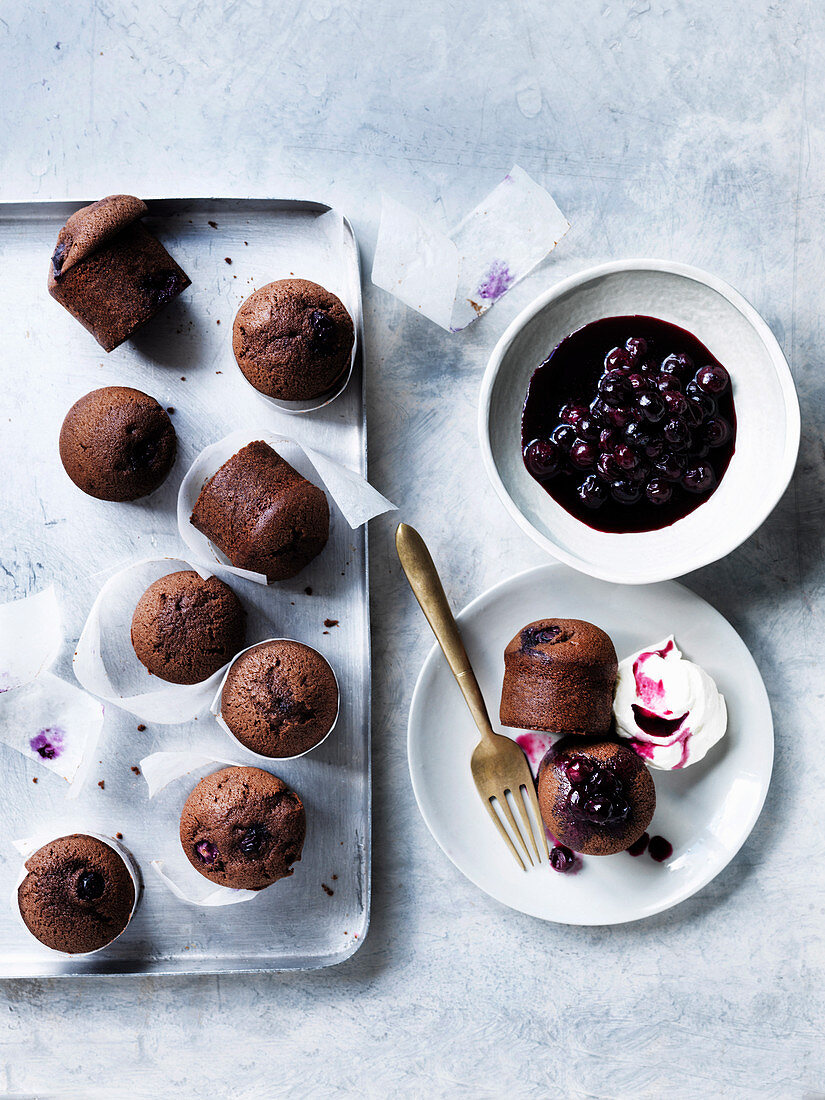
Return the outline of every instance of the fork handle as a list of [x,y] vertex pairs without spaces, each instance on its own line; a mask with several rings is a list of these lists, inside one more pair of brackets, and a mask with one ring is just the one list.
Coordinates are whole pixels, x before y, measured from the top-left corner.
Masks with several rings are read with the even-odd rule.
[[396,546],[400,562],[414,594],[423,611],[444,654],[482,737],[492,736],[493,732],[482,694],[471,665],[433,560],[420,534],[411,526],[401,523],[396,530]]

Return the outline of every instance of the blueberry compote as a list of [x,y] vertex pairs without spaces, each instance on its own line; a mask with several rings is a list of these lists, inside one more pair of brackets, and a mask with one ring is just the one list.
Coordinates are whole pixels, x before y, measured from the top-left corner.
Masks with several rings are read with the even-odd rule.
[[713,493],[729,464],[734,451],[736,427],[733,393],[728,372],[692,334],[670,323],[646,315],[605,318],[585,326],[564,339],[531,377],[522,415],[522,448],[526,469],[562,507],[593,529],[618,533],[652,530],[668,526],[694,510]]

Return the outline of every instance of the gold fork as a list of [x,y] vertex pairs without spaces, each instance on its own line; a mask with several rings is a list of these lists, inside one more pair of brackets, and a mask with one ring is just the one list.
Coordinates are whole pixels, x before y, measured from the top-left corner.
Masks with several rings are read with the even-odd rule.
[[[543,828],[534,782],[526,757],[516,742],[493,731],[480,688],[472,668],[434,563],[422,538],[414,528],[402,522],[396,530],[396,547],[405,574],[447,660],[481,736],[471,758],[471,772],[480,797],[503,840],[522,869],[541,863],[540,849],[549,860],[546,834]],[[541,844],[537,844],[525,799],[532,810]],[[519,813],[523,829],[519,825],[512,811],[508,794]],[[511,828],[512,836],[505,828],[497,809]]]

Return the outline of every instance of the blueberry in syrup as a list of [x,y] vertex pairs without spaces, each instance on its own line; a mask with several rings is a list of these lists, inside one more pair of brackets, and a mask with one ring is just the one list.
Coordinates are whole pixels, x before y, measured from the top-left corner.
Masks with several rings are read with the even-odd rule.
[[570,448],[569,457],[572,464],[580,469],[589,469],[594,465],[598,456],[597,448],[590,442],[581,439],[577,439]]
[[684,353],[670,354],[663,361],[660,368],[662,372],[677,375],[683,375],[693,370],[694,364],[690,356]]
[[[625,443],[620,443],[614,448],[613,455],[613,460],[619,468],[619,470],[635,470],[639,463],[639,455]],[[632,438],[636,443],[637,437],[643,436],[644,432],[639,430],[632,433]],[[628,435],[630,432],[630,428],[638,429],[638,425],[631,425],[627,430]],[[638,441],[643,443],[643,439]]]
[[665,451],[653,464],[653,468],[658,475],[668,481],[677,482],[680,480],[685,467],[685,460],[683,456],[670,451]]
[[559,419],[562,422],[576,427],[582,419],[588,416],[590,410],[588,406],[575,405],[570,404],[563,407],[560,413]]
[[666,389],[662,394],[662,398],[664,402],[667,412],[671,418],[683,417],[688,407],[688,402],[684,394],[677,390]]
[[560,873],[566,873],[574,869],[577,863],[577,860],[572,850],[562,845],[555,845],[551,850],[549,856],[551,868]]
[[218,859],[219,853],[217,846],[208,840],[203,840],[196,843],[195,847],[195,851],[199,859],[204,863],[208,865],[214,865]]
[[655,423],[661,420],[665,415],[667,411],[667,407],[663,398],[659,393],[646,393],[639,394],[637,401],[637,405],[646,420]]
[[538,480],[555,476],[561,468],[561,454],[557,445],[551,440],[534,440],[525,448],[524,457],[528,469]]
[[634,504],[641,499],[641,488],[631,480],[627,479],[617,479],[610,485],[610,493],[612,498],[619,503],[627,505]]
[[577,438],[577,433],[573,426],[565,424],[561,424],[554,428],[550,438],[561,450],[568,452]]
[[695,377],[696,384],[702,392],[714,396],[722,394],[728,387],[730,380],[729,374],[725,367],[720,364],[716,364],[700,368]]
[[716,482],[713,469],[708,463],[704,462],[686,469],[682,479],[682,484],[689,492],[697,494],[707,494],[715,488]]
[[78,897],[84,901],[93,901],[99,899],[103,895],[105,887],[105,883],[102,875],[95,871],[86,871],[79,876],[76,885],[76,892]]
[[599,440],[602,429],[601,424],[594,418],[590,415],[588,409],[588,415],[580,419],[576,425],[576,429],[579,437],[590,442],[595,442]]
[[253,856],[259,854],[265,842],[269,837],[269,831],[261,824],[253,824],[245,830],[240,839],[239,844],[242,851],[248,856]]
[[523,459],[529,472],[559,504],[592,528],[617,532],[651,530],[667,526],[691,512],[716,489],[733,455],[736,435],[734,400],[729,373],[694,336],[682,329],[652,317],[611,317],[587,325],[562,341],[531,378],[522,416]]
[[605,482],[595,474],[590,474],[582,483],[578,490],[579,497],[585,507],[593,509],[597,508],[604,504],[608,497],[608,487]]
[[705,423],[703,429],[702,436],[704,440],[710,448],[715,448],[723,445],[731,438],[731,428],[727,421],[721,416],[715,416],[709,418]]
[[645,491],[648,500],[655,505],[662,505],[669,502],[673,493],[673,485],[663,478],[652,478],[647,484]]
[[637,337],[629,337],[625,344],[625,348],[632,363],[636,363],[643,358],[647,351],[647,343],[643,338]]
[[630,367],[630,358],[625,348],[615,347],[608,352],[605,356],[603,362],[605,370],[622,369],[626,369]]

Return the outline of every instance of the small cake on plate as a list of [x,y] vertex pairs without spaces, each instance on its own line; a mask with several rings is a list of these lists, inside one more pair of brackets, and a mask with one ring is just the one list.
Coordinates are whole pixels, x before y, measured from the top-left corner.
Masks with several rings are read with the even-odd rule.
[[120,386],[111,386],[92,391],[79,399],[66,414],[59,437],[59,453],[66,473],[82,492],[99,499],[116,502],[132,501],[147,495],[160,486],[173,467],[177,448],[176,434],[168,415],[155,399],[139,390]]
[[186,856],[200,874],[218,884],[237,889],[260,890],[293,873],[293,864],[300,860],[306,831],[305,811],[300,797],[275,775],[257,768],[235,766],[225,768],[202,779],[187,798],[180,818],[180,841]]
[[81,323],[108,353],[117,347],[189,285],[190,280],[164,247],[144,226],[141,219],[148,211],[142,200],[130,195],[112,195],[74,212],[60,231],[49,271],[48,292]]
[[315,650],[299,642],[288,640],[274,640],[261,643],[242,654],[232,665],[225,680],[221,696],[221,717],[236,739],[245,747],[261,755],[273,758],[286,758],[300,755],[317,745],[327,736],[336,722],[339,704],[339,691],[335,675],[326,660]]
[[53,840],[36,851],[25,862],[26,875],[18,887],[17,896],[21,918],[34,937],[51,949],[71,954],[89,953],[107,945],[123,932],[130,920],[136,902],[135,881],[122,855],[111,845],[96,837],[85,834],[73,834]]
[[615,649],[611,640],[605,632],[590,623],[572,619],[543,619],[527,625],[509,642],[504,654],[505,668],[500,709],[500,721],[508,727],[557,733],[605,733],[611,728],[613,695],[618,665]]
[[592,738],[568,737],[557,743],[546,755],[540,767],[538,779],[538,801],[544,824],[560,843],[577,852],[589,855],[608,855],[626,850],[642,836],[652,819],[656,803],[655,786],[646,765],[632,749],[614,742]]
[[338,297],[321,286],[304,279],[292,278],[271,282],[253,293],[240,307],[233,325],[233,351],[241,371],[254,388],[265,395],[283,401],[306,401],[333,395],[342,385],[350,368],[354,337],[354,327],[350,315]]
[[141,596],[132,618],[131,639],[136,655],[149,672],[170,683],[190,685],[206,680],[231,659],[244,643],[245,611],[233,590],[215,575],[203,580],[195,570],[183,570],[158,578]]
[[237,567],[265,574],[269,583],[294,577],[322,551],[329,537],[329,507],[325,493],[301,475],[265,442],[256,440],[244,447],[221,466],[203,487],[195,503],[190,522],[210,540]]

